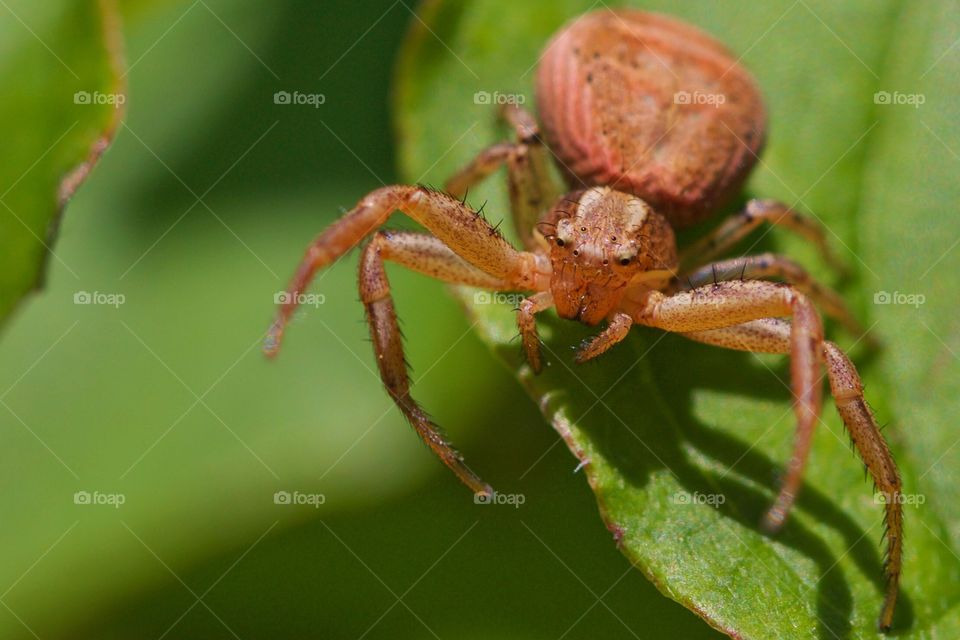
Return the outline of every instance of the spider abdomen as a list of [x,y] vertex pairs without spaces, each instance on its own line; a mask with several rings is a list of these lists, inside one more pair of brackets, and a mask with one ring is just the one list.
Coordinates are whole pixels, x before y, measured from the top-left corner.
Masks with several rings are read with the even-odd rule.
[[636,195],[651,204],[675,226],[684,228],[709,216],[740,190],[764,142],[766,116],[763,101],[752,77],[720,43],[694,27],[658,14],[627,10],[613,12],[606,10],[584,15],[564,27],[548,45],[537,73],[537,101],[546,139],[572,187],[606,185]]

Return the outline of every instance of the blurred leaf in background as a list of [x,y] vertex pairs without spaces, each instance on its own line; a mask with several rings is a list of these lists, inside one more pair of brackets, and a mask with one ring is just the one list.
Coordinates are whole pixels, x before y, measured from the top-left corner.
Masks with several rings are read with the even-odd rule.
[[[61,210],[108,145],[118,124],[126,98],[124,93],[120,26],[114,1],[104,0],[79,3],[57,1],[40,3],[12,0],[3,6],[4,18],[0,23],[0,120],[5,126],[4,162],[0,164],[0,309],[0,325],[23,296],[39,286],[56,237]],[[47,41],[56,43],[57,51],[51,49]]]

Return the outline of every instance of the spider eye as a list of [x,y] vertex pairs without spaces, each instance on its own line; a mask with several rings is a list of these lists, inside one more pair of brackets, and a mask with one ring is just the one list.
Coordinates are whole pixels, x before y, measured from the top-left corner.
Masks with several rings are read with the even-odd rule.
[[556,243],[558,247],[564,247],[566,243],[565,242],[563,239],[558,237],[556,240]]
[[624,257],[619,259],[619,264],[622,266],[626,266],[630,264],[631,260],[629,257]]

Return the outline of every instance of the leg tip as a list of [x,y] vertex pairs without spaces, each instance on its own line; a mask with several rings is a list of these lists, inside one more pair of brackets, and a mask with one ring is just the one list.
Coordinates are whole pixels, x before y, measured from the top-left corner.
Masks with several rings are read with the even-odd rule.
[[267,358],[272,359],[276,357],[279,352],[281,343],[280,334],[276,329],[276,327],[272,327],[264,339],[262,346],[262,351]]
[[532,350],[528,350],[526,354],[528,363],[533,373],[537,375],[541,373],[543,369],[543,364],[542,355],[538,348]]
[[761,522],[761,526],[764,531],[770,534],[776,534],[781,530],[786,520],[786,514],[784,510],[778,506],[774,506],[765,514]]
[[880,633],[886,634],[890,632],[893,627],[892,611],[888,612],[884,611],[879,619],[877,623],[877,628]]
[[888,633],[892,628],[897,595],[896,585],[892,591],[888,590],[887,596],[879,618],[877,624],[878,630],[882,633]]
[[580,365],[591,361],[603,353],[597,353],[589,349],[589,344],[575,351],[574,362],[579,365]]

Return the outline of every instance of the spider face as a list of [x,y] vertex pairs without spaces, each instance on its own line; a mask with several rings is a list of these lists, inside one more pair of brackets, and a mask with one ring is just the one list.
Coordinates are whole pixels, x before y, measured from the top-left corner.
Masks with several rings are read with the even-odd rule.
[[558,314],[563,318],[577,320],[589,325],[595,325],[604,319],[619,303],[628,285],[648,271],[673,268],[675,261],[673,234],[667,222],[640,198],[605,187],[596,187],[567,195],[557,204],[546,221],[545,229],[553,228],[554,232],[550,234],[551,290]]

